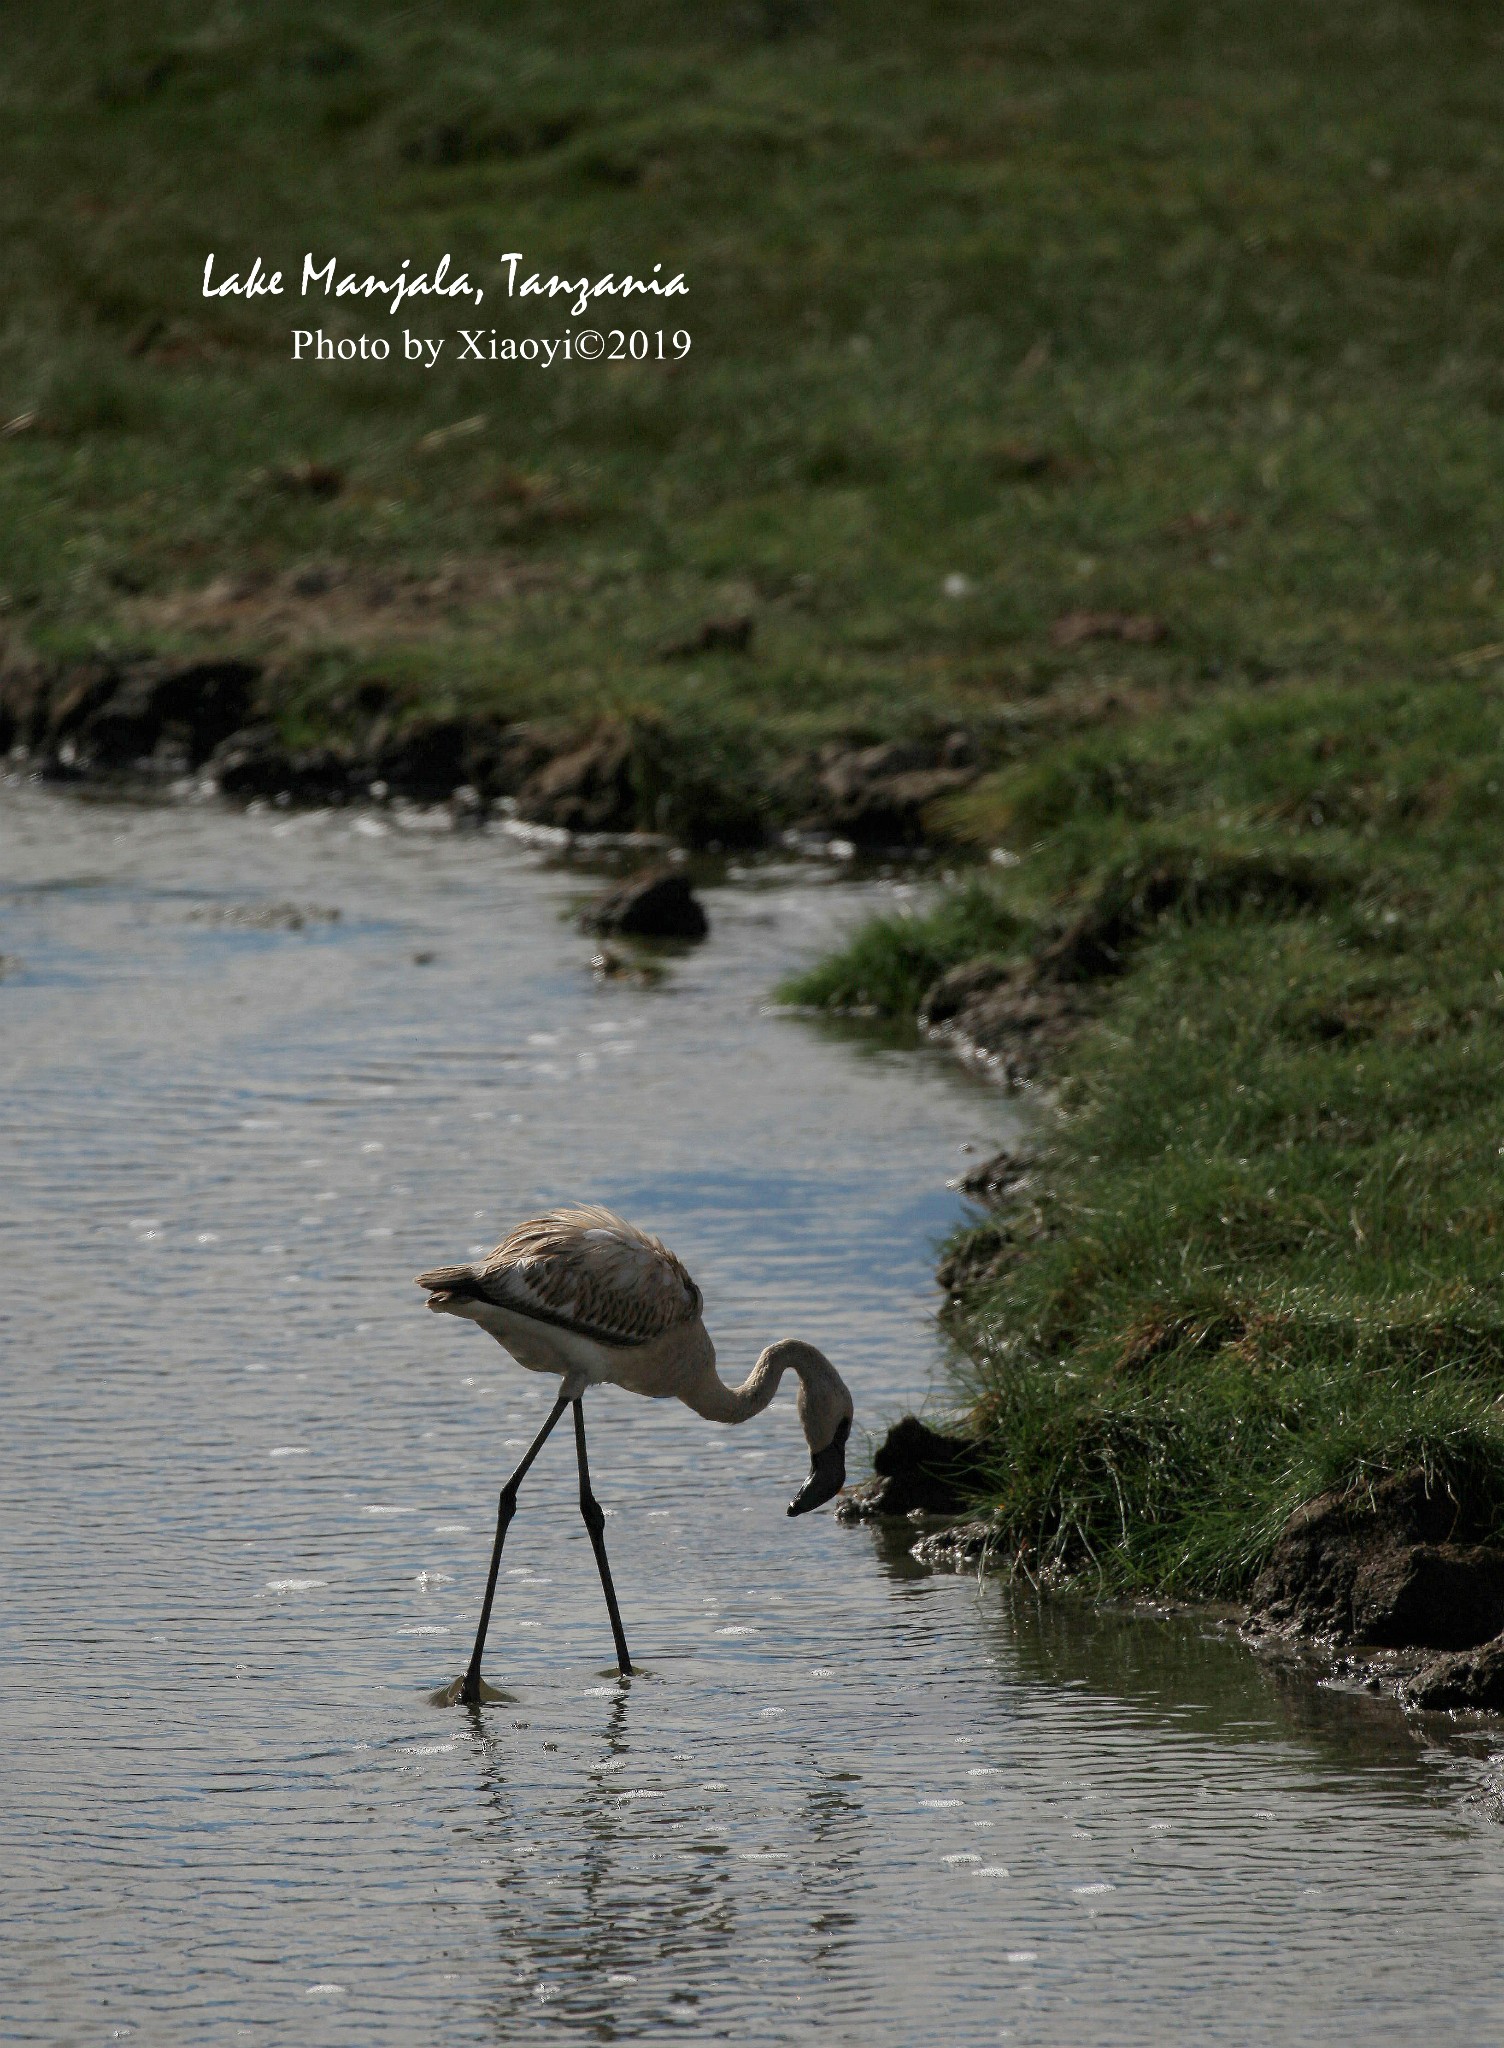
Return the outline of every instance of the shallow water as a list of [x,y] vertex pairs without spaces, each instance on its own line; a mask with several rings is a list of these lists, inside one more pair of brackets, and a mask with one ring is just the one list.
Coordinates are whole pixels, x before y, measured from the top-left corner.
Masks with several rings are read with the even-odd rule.
[[776,976],[839,931],[875,888],[806,869],[710,890],[713,937],[653,990],[591,982],[588,945],[561,916],[584,884],[503,838],[404,830],[369,817],[133,808],[0,790],[3,1339],[0,1992],[7,2041],[446,2043],[532,2039],[990,2043],[1479,2042],[1504,2035],[1504,1832],[1491,1821],[1492,1740],[1271,1673],[1207,1622],[1094,1615],[919,1571],[895,1542],[783,1511],[806,1463],[790,1399],[736,1432],[606,1389],[589,1400],[593,1473],[639,1679],[618,1685],[564,1432],[539,1458],[508,1541],[487,1674],[514,1697],[476,1717],[425,1701],[467,1656],[498,1488],[549,1397],[474,1328],[425,1314],[410,1274],[483,1245],[540,1203],[592,1196],[665,1233],[702,1284],[724,1368],[739,1371],[775,1335],[805,1334],[838,1360],[871,1429],[925,1396],[939,1361],[929,1249],[957,1212],[958,1148],[1006,1138],[1011,1109],[931,1056],[868,1047],[763,1009]]

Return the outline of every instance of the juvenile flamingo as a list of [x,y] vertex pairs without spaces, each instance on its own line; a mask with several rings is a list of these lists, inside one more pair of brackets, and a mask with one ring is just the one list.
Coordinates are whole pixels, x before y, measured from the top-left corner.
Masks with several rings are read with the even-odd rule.
[[481,1663],[505,1539],[522,1481],[567,1406],[573,1405],[582,1512],[600,1572],[621,1673],[632,1669],[603,1539],[604,1515],[589,1486],[582,1396],[591,1385],[607,1382],[653,1399],[675,1397],[709,1420],[737,1425],[768,1406],[786,1369],[800,1379],[797,1408],[811,1455],[811,1473],[787,1509],[790,1516],[804,1514],[832,1498],[845,1483],[845,1449],[853,1415],[852,1396],[834,1367],[813,1345],[787,1339],[765,1348],[742,1386],[730,1387],[716,1374],[714,1347],[703,1323],[701,1292],[667,1246],[597,1205],[559,1209],[515,1227],[488,1257],[473,1264],[437,1268],[416,1276],[433,1311],[461,1316],[482,1326],[526,1369],[563,1376],[559,1395],[543,1426],[501,1491],[493,1554],[472,1657],[456,1694],[466,1705],[482,1700]]

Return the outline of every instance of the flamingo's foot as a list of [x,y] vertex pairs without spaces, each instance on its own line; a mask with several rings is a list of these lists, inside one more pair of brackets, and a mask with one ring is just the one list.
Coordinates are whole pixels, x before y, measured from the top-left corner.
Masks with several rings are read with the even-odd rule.
[[462,1674],[429,1695],[429,1703],[437,1707],[446,1708],[459,1705],[513,1704],[516,1696],[492,1686],[481,1678],[473,1694],[468,1688],[468,1674]]

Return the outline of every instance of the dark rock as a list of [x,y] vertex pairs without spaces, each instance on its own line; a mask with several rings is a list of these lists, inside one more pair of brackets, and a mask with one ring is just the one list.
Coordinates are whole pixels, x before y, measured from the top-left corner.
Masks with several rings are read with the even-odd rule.
[[271,726],[247,728],[230,736],[212,755],[208,766],[224,795],[239,797],[276,797],[284,794],[303,802],[342,801],[364,787],[364,767],[336,749],[326,747],[289,751]]
[[981,1448],[974,1440],[943,1435],[909,1414],[896,1423],[873,1457],[875,1480],[852,1490],[852,1499],[837,1511],[842,1520],[857,1520],[908,1515],[915,1510],[949,1515],[965,1510],[985,1481],[985,1459]]
[[466,755],[467,781],[486,798],[515,796],[558,751],[545,735],[529,723],[517,723],[500,729],[485,723],[473,729]]
[[938,769],[913,771],[874,782],[846,804],[839,806],[831,822],[838,833],[860,844],[905,845],[920,843],[927,835],[926,814],[931,805],[968,787],[975,778],[971,771]]
[[1253,1618],[1264,1627],[1397,1647],[1470,1648],[1504,1632],[1504,1551],[1466,1538],[1476,1533],[1450,1494],[1429,1488],[1423,1469],[1389,1477],[1369,1492],[1322,1495],[1293,1514],[1252,1591]]
[[385,782],[391,792],[423,801],[438,801],[462,785],[473,782],[468,768],[474,728],[459,719],[424,718],[381,734],[371,756],[371,778]]
[[244,661],[227,660],[176,665],[148,663],[127,670],[106,702],[79,723],[78,742],[81,752],[99,766],[122,768],[152,754],[164,741],[179,743],[191,765],[197,766],[247,720],[261,671]]
[[691,658],[704,653],[719,652],[745,652],[749,650],[754,630],[754,618],[747,613],[708,619],[691,633],[664,645],[660,652],[660,658],[667,660]]
[[709,921],[684,874],[676,869],[661,869],[633,877],[604,895],[581,915],[581,929],[594,934],[698,940],[708,935]]
[[1033,1161],[1029,1156],[1003,1149],[959,1178],[955,1185],[971,1199],[992,1208],[1011,1206],[1031,1187]]
[[916,843],[925,837],[925,813],[934,802],[969,786],[979,772],[970,762],[970,735],[955,733],[937,741],[896,741],[859,749],[832,750],[822,758],[816,794],[817,814],[804,821],[806,828],[827,830],[861,844],[896,845]]
[[599,730],[589,741],[551,760],[530,775],[518,793],[518,813],[527,820],[581,832],[626,831],[637,823],[631,737],[623,727],[612,725]]
[[975,1520],[932,1532],[920,1538],[911,1548],[910,1555],[922,1562],[938,1568],[961,1570],[980,1567],[995,1550],[998,1534],[997,1526],[987,1521]]
[[923,996],[919,1007],[918,1020],[922,1028],[932,1028],[951,1022],[978,996],[987,993],[1010,978],[1010,967],[1003,962],[984,956],[963,963],[947,971]]
[[1504,1710],[1504,1635],[1475,1648],[1440,1658],[1423,1669],[1401,1687],[1401,1695],[1409,1705],[1428,1709],[1451,1709]]
[[216,749],[210,760],[210,770],[223,793],[232,796],[274,795],[292,786],[290,755],[271,727],[244,729],[233,734]]
[[115,772],[150,763],[198,766],[247,718],[261,672],[254,664],[233,659],[179,664],[152,660],[129,663],[93,662],[44,678],[35,668],[23,668],[0,680],[11,744],[21,743],[76,769]]
[[481,801],[515,795],[558,751],[538,730],[523,724],[506,726],[486,717],[450,718],[419,716],[399,724],[382,715],[371,728],[364,750],[369,762],[365,780],[383,782],[387,792],[427,802],[439,801],[467,788]]

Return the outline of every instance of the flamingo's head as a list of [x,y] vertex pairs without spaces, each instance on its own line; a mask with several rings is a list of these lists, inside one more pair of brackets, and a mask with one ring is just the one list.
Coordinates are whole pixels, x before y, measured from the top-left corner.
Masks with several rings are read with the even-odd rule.
[[830,1442],[822,1451],[812,1452],[809,1476],[789,1506],[787,1512],[789,1516],[801,1515],[823,1505],[841,1491],[846,1482],[845,1449],[851,1426],[850,1415],[841,1419]]

